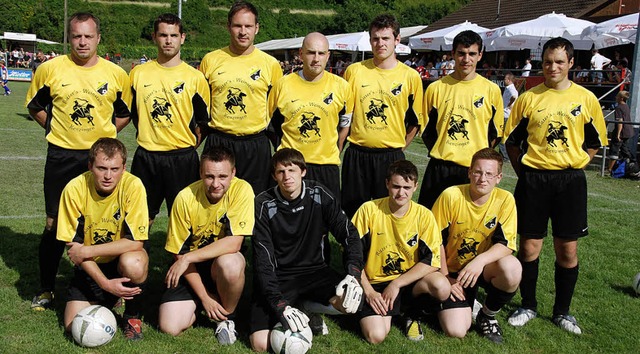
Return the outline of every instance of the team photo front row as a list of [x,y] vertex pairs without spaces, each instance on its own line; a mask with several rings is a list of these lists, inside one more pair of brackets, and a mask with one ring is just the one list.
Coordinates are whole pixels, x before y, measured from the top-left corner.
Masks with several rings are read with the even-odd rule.
[[[201,311],[215,323],[215,334],[220,344],[231,345],[237,340],[236,313],[244,288],[246,261],[240,247],[248,236],[253,248],[253,287],[249,313],[250,345],[255,351],[267,351],[270,347],[270,332],[279,326],[291,332],[309,331],[315,335],[329,334],[321,315],[349,315],[358,320],[365,340],[373,344],[384,341],[394,320],[402,319],[406,336],[413,341],[423,340],[420,321],[426,312],[436,314],[445,335],[463,338],[472,326],[472,311],[479,286],[486,290],[486,299],[475,320],[480,334],[495,342],[502,343],[502,331],[494,315],[514,296],[521,278],[521,264],[515,257],[517,216],[513,195],[495,186],[502,180],[502,157],[495,149],[485,148],[473,155],[468,175],[471,183],[446,188],[431,210],[411,200],[418,186],[418,170],[409,160],[398,160],[390,165],[385,176],[388,196],[364,203],[349,220],[335,195],[324,185],[306,178],[307,167],[302,153],[287,147],[276,152],[271,160],[271,174],[277,185],[255,196],[249,183],[235,176],[235,155],[225,147],[213,146],[204,150],[200,159],[200,179],[179,192],[171,208],[165,248],[175,259],[165,275],[166,289],[161,296],[158,318],[158,330],[176,336],[191,327]],[[147,293],[149,218],[145,189],[140,179],[126,170],[127,148],[116,138],[100,138],[89,148],[89,170],[75,178],[62,190],[56,239],[66,243],[68,256],[76,267],[68,289],[63,326],[70,332],[73,319],[81,310],[95,303],[111,309],[120,298],[124,299],[123,332],[128,339],[142,339],[142,317]],[[341,244],[345,269],[338,271],[327,265],[330,251],[329,232]]]

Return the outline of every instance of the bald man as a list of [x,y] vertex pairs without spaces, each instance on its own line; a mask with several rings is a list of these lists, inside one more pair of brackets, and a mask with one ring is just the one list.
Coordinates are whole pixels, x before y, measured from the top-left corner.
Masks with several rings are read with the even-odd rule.
[[276,83],[269,97],[269,105],[273,128],[279,138],[278,150],[285,148],[293,148],[303,153],[307,167],[306,178],[318,181],[328,189],[337,199],[340,194],[339,156],[350,127],[353,104],[353,97],[348,83],[340,77],[324,71],[330,56],[328,39],[322,34],[314,31],[305,37],[299,54],[303,62],[303,69],[295,73],[284,77]]

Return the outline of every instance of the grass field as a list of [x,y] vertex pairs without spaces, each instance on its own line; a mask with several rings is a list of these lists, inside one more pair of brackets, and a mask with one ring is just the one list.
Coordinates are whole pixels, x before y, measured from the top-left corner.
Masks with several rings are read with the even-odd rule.
[[[640,325],[636,316],[640,315],[640,298],[634,295],[630,285],[634,275],[640,271],[639,242],[640,182],[599,177],[595,169],[587,172],[589,187],[589,213],[590,235],[579,242],[580,277],[571,309],[585,333],[580,337],[560,330],[550,322],[554,294],[552,269],[554,259],[550,241],[546,243],[542,254],[538,294],[540,317],[523,328],[512,328],[506,322],[506,317],[520,300],[519,295],[498,316],[504,331],[505,343],[499,347],[471,332],[464,340],[446,338],[432,322],[424,325],[426,339],[418,344],[408,341],[398,328],[394,328],[386,341],[377,347],[364,343],[354,320],[346,317],[326,319],[331,332],[328,336],[315,338],[311,353],[516,353],[638,353]],[[120,332],[109,345],[91,350],[79,349],[61,328],[65,289],[72,273],[72,265],[66,258],[61,262],[56,291],[58,299],[54,310],[37,313],[30,311],[30,300],[39,287],[37,249],[44,222],[44,207],[42,183],[46,145],[42,128],[29,119],[23,106],[28,84],[12,82],[13,95],[0,98],[0,212],[0,353],[188,353],[209,352],[250,353],[247,331],[247,300],[251,289],[246,289],[239,316],[240,341],[231,347],[219,346],[213,335],[213,326],[205,320],[198,322],[198,326],[175,338],[156,331],[158,301],[162,293],[162,281],[170,258],[163,250],[167,222],[166,211],[162,211],[153,227],[148,302],[145,318],[145,340],[138,343],[127,343]],[[408,150],[407,157],[418,165],[422,173],[426,165],[426,149],[416,140]],[[135,147],[135,131],[130,125],[119,135],[129,148],[131,157]],[[513,191],[516,179],[511,167],[506,167],[501,187]]]

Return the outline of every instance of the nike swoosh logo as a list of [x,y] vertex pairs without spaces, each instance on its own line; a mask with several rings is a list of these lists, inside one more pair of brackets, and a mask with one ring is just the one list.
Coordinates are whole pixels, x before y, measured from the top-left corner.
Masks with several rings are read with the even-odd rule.
[[294,99],[296,100],[291,100],[291,104],[292,103],[299,101],[299,99]]
[[152,85],[153,84],[145,84],[144,87],[148,87]]
[[538,109],[537,112],[541,112],[545,110],[546,109]]
[[371,85],[361,85],[362,89],[363,88],[370,86]]
[[72,84],[62,84],[62,87],[65,87],[70,85]]
[[381,232],[376,232],[377,235],[382,235],[385,233]]
[[461,221],[457,221],[456,224],[464,224],[464,221],[460,222]]
[[226,72],[219,72],[216,74],[221,75],[222,75]]
[[449,103],[447,102],[451,101],[451,99],[447,99],[446,101],[445,99],[445,103]]

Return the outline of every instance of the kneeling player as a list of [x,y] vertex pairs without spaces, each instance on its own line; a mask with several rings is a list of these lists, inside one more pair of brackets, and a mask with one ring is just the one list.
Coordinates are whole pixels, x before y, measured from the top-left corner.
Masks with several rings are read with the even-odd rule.
[[[353,222],[362,236],[366,262],[362,279],[366,300],[360,315],[360,324],[364,337],[368,342],[376,344],[382,342],[388,334],[391,328],[392,316],[400,315],[402,302],[420,305],[423,294],[429,295],[439,301],[445,300],[450,292],[450,286],[443,274],[439,272],[442,241],[437,225],[432,213],[427,208],[412,201],[412,196],[417,188],[418,174],[416,166],[407,160],[398,160],[390,165],[387,172],[386,186],[390,196],[364,203],[353,216]],[[406,333],[410,340],[422,340],[423,336],[419,321],[412,316],[407,316]]]
[[61,198],[58,219],[57,240],[68,242],[68,256],[76,266],[74,276],[69,287],[64,317],[65,330],[70,331],[72,321],[80,310],[93,304],[99,304],[109,308],[113,307],[120,297],[126,299],[123,328],[125,336],[132,340],[142,339],[140,315],[143,303],[141,299],[148,272],[148,257],[143,247],[143,241],[148,239],[148,215],[145,190],[141,180],[125,171],[126,148],[120,141],[110,138],[101,138],[93,144],[89,152],[89,171],[71,180],[64,189]]
[[[255,201],[256,224],[253,238],[254,260],[254,290],[251,313],[250,338],[252,349],[256,351],[266,351],[269,347],[269,331],[279,321],[284,327],[296,332],[308,326],[310,321],[307,315],[295,307],[304,299],[326,305],[328,309],[352,314],[358,310],[362,297],[362,289],[359,282],[362,269],[362,250],[357,230],[342,210],[335,196],[324,186],[312,180],[302,180],[306,173],[306,164],[302,154],[295,149],[283,148],[274,154],[272,161],[272,174],[278,185],[259,194]],[[324,242],[330,231],[344,247],[346,276],[340,275],[326,264]],[[315,334],[322,331],[323,324],[318,317],[320,324],[311,326]]]
[[200,171],[201,180],[193,183],[181,191],[177,196],[171,211],[165,249],[174,255],[175,261],[166,275],[167,290],[162,298],[159,313],[159,326],[161,331],[174,335],[178,335],[194,323],[198,306],[202,307],[209,318],[217,322],[215,334],[221,345],[229,345],[235,343],[237,334],[235,330],[234,313],[244,287],[245,260],[240,251],[245,236],[251,235],[254,225],[253,203],[254,195],[252,188],[246,181],[235,177],[235,158],[231,150],[220,146],[214,146],[205,150],[201,156]]
[[493,149],[484,148],[473,155],[468,175],[471,183],[448,188],[439,197],[433,207],[433,213],[442,230],[445,255],[441,271],[446,274],[451,284],[451,296],[441,304],[441,310],[438,315],[441,326],[446,335],[454,337],[464,337],[471,326],[471,315],[478,285],[486,289],[487,296],[483,307],[475,320],[480,334],[497,343],[502,343],[502,332],[494,315],[514,296],[520,281],[522,270],[519,262],[512,254],[516,249],[516,228],[517,218],[514,198],[509,192],[495,187],[501,181],[503,157]]

